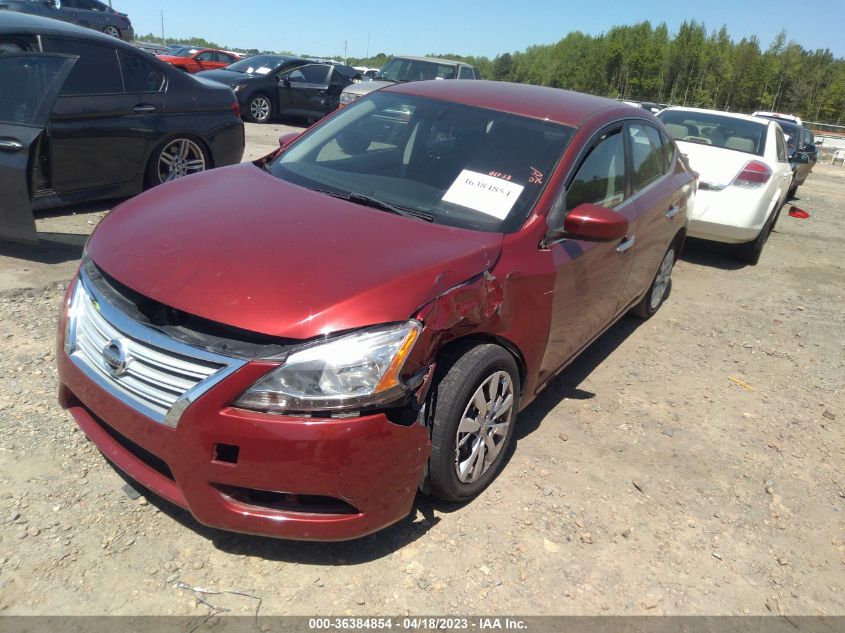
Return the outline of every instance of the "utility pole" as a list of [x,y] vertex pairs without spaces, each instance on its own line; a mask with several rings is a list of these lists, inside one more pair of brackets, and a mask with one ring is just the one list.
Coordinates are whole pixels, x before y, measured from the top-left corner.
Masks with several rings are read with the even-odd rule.
[[369,58],[370,40],[371,32],[368,32],[367,46],[366,51],[366,58],[370,59]]
[[161,19],[161,35],[163,41],[165,39],[164,20],[164,14],[162,9],[160,13]]
[[348,40],[344,40],[344,64],[348,63],[347,62],[347,54]]

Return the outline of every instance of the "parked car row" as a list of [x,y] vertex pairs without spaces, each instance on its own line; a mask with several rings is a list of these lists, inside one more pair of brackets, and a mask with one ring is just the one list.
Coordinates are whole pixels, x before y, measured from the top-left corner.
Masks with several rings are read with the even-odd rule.
[[3,199],[0,238],[34,241],[36,236],[32,210],[85,201],[131,196],[148,187],[213,167],[241,162],[245,142],[238,104],[231,90],[216,83],[196,79],[122,41],[74,25],[15,12],[0,12],[0,85],[18,88],[0,91],[0,189]]

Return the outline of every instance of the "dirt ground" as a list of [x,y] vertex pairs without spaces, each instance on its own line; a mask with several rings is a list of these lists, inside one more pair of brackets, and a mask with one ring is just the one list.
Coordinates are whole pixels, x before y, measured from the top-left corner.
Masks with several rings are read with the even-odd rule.
[[[43,244],[35,249],[0,244],[0,422],[0,614],[207,614],[211,605],[239,614],[254,613],[260,597],[262,614],[447,614],[845,614],[845,297],[845,168],[819,165],[794,202],[811,213],[807,221],[782,215],[757,268],[740,265],[726,247],[691,242],[676,269],[670,299],[650,322],[624,318],[582,356],[519,419],[516,450],[501,476],[477,500],[462,506],[444,505],[419,495],[416,510],[406,521],[359,541],[335,544],[289,542],[224,533],[201,526],[187,513],[157,498],[138,496],[57,405],[54,348],[57,306],[87,237],[109,205],[51,213],[38,219]],[[271,151],[286,126],[248,126],[248,158]],[[247,594],[198,595],[190,587]]]

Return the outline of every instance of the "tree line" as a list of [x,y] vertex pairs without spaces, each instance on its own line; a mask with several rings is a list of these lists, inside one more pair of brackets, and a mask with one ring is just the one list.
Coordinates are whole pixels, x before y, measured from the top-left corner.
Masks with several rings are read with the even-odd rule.
[[[733,41],[726,27],[709,32],[703,22],[685,21],[673,38],[664,22],[654,27],[648,20],[631,26],[618,26],[594,37],[575,30],[555,44],[530,46],[522,52],[503,53],[493,58],[436,53],[431,56],[461,60],[476,66],[484,78],[556,87],[616,98],[743,112],[769,110],[796,114],[807,120],[841,125],[845,123],[845,59],[837,58],[827,49],[809,50],[787,39],[784,31],[764,50],[756,36]],[[377,57],[347,60],[350,64],[379,67],[390,57],[381,52]]]

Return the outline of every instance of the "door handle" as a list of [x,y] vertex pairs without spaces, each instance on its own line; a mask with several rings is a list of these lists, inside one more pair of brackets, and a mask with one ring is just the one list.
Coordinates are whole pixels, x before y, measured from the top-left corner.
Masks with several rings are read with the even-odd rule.
[[140,105],[136,105],[133,110],[137,113],[151,113],[157,110],[156,106],[147,104]]
[[665,212],[665,217],[669,218],[670,219],[674,218],[678,213],[679,209],[678,205],[672,205],[666,213]]
[[628,237],[624,240],[617,246],[616,251],[620,253],[626,253],[634,244],[636,239],[634,235]]
[[0,139],[0,150],[10,152],[16,152],[22,150],[24,146],[21,142],[16,139],[8,138]]

